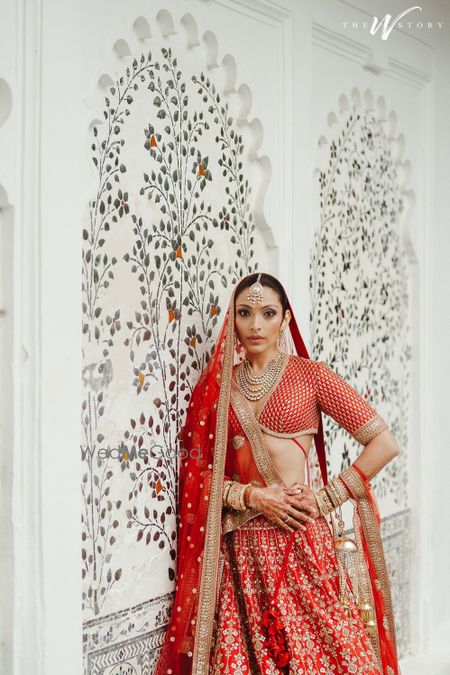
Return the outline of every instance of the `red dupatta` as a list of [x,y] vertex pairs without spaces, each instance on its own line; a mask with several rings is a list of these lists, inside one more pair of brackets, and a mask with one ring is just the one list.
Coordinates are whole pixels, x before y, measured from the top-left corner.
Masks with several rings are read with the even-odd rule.
[[[235,285],[220,333],[207,366],[193,390],[181,435],[182,449],[179,476],[179,501],[177,575],[174,602],[161,653],[154,671],[154,675],[207,675],[218,591],[219,561],[222,532],[222,497],[228,437],[228,422],[233,366],[245,356],[235,340],[234,309]],[[319,427],[314,439],[323,484],[328,483],[322,420],[319,410]],[[297,355],[310,358],[297,325],[292,308],[289,303],[290,314],[289,331]]]

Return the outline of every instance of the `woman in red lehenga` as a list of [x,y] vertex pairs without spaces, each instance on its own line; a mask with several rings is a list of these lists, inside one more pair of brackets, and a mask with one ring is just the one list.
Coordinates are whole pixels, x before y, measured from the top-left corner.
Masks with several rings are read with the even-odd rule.
[[[376,410],[323,361],[310,361],[283,286],[269,274],[252,274],[242,279],[234,290],[217,343],[211,357],[192,393],[182,434],[184,456],[180,468],[180,511],[178,525],[178,564],[175,600],[155,675],[210,675],[222,674],[244,675],[365,673],[393,675],[399,673],[389,581],[379,531],[380,516],[369,482],[399,451],[395,439]],[[329,482],[327,476],[321,410],[332,417],[365,447],[353,464]],[[305,484],[309,449],[314,438],[321,478],[314,487]],[[344,536],[340,508],[349,499],[354,508],[354,542]]]

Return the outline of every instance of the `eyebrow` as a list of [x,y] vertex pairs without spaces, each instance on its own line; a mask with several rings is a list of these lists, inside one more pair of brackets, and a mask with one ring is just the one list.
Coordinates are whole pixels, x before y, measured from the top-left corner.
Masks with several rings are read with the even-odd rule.
[[[244,307],[249,309],[253,309],[252,308],[251,306],[246,304],[241,303],[237,306],[240,307]],[[270,305],[266,305],[262,307],[261,308],[261,309],[265,309],[270,307],[275,308],[276,308],[276,305],[272,304],[268,304]]]

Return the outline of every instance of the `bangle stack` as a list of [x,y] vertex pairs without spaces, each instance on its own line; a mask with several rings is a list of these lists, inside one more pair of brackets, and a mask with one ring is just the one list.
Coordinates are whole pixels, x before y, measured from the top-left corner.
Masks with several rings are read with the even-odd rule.
[[320,514],[324,516],[328,515],[349,499],[349,495],[344,483],[339,476],[345,476],[347,469],[318,491],[317,491],[315,495]]
[[252,481],[251,483],[243,484],[237,481],[232,481],[226,480],[223,490],[223,505],[238,511],[244,511],[249,508],[245,502],[245,493],[247,488],[259,483]]
[[223,504],[235,510],[240,511],[244,511],[247,507],[244,500],[244,495],[247,485],[234,481],[226,481],[223,492]]

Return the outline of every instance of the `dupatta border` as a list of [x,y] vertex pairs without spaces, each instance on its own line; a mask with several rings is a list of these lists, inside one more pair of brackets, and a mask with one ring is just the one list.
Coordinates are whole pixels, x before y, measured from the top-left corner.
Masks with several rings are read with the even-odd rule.
[[252,519],[259,515],[262,512],[252,509],[248,509],[245,511],[234,513],[227,513],[223,516],[222,523],[222,533],[225,534],[237,529]]
[[221,381],[217,412],[215,441],[211,484],[205,536],[196,625],[192,668],[192,672],[196,675],[207,675],[209,668],[209,663],[215,612],[221,538],[221,527],[222,495],[228,434],[228,412],[233,364],[234,305],[232,300],[228,312],[228,319],[222,373],[217,374]]
[[372,558],[384,600],[386,616],[388,624],[386,628],[390,633],[395,645],[395,628],[393,616],[391,597],[391,589],[381,539],[379,532],[379,527],[375,516],[367,500],[361,500],[358,504],[359,515],[370,554]]
[[396,639],[390,583],[377,517],[375,512],[366,495],[366,490],[358,473],[350,468],[345,473],[345,481],[352,493],[356,501],[356,506],[358,515],[362,528],[368,551],[372,560],[376,575],[375,582],[380,589],[383,597],[385,612],[385,616],[387,624],[383,626],[390,634],[395,649],[396,651]]
[[271,459],[260,428],[258,423],[252,411],[246,402],[242,394],[237,387],[237,386],[232,380],[231,404],[242,427],[250,443],[252,453],[257,469],[268,487],[272,483],[285,485],[275,468]]
[[[353,503],[354,513],[353,523],[354,527],[354,534],[358,550],[357,558],[358,574],[359,579],[363,581],[363,595],[372,606],[375,607],[375,601],[369,573],[364,555],[363,545],[360,528],[361,524],[356,501]],[[370,640],[381,672],[383,672],[380,645],[380,637],[377,622],[376,625],[376,631],[368,634]]]

